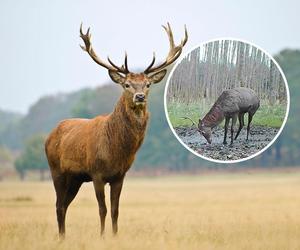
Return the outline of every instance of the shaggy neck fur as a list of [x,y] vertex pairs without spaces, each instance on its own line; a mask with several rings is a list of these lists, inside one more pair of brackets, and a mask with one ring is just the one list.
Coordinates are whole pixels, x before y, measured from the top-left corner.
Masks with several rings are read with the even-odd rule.
[[111,152],[114,156],[113,155],[113,159],[120,159],[120,161],[124,161],[124,164],[127,165],[127,159],[129,165],[133,161],[135,154],[141,145],[144,138],[148,120],[149,115],[147,111],[147,107],[146,104],[137,106],[133,103],[132,98],[126,96],[126,93],[123,93],[113,111],[107,120],[107,137],[111,143]]
[[202,120],[202,123],[204,126],[213,128],[222,122],[224,118],[224,113],[221,107],[220,106],[215,104],[205,116]]

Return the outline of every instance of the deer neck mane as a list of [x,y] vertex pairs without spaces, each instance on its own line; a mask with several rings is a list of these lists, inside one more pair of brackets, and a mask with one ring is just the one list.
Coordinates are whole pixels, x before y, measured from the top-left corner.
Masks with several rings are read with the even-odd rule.
[[115,121],[119,122],[119,119],[123,119],[122,120],[123,125],[125,123],[129,125],[133,128],[138,128],[146,123],[147,123],[149,114],[148,115],[147,104],[138,106],[133,103],[132,98],[128,98],[125,93],[123,93],[115,107],[113,113],[111,113],[110,118],[111,121]]
[[207,127],[211,127],[212,128],[216,126],[222,122],[224,118],[224,113],[221,107],[220,106],[215,104],[205,116],[202,120],[203,121],[203,125]]
[[131,98],[126,97],[126,93],[123,93],[115,107],[114,111],[112,112],[107,120],[107,126],[110,139],[111,138],[115,138],[120,144],[132,149],[134,152],[138,149],[142,142],[144,138],[149,116],[146,104],[143,106],[135,106]]

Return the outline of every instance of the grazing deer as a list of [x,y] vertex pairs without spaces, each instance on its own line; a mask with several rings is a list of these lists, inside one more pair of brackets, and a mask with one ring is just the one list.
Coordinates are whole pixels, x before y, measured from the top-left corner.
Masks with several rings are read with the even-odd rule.
[[81,46],[97,64],[107,69],[111,79],[125,89],[123,93],[111,114],[99,116],[92,119],[68,119],[61,122],[50,134],[45,143],[45,149],[53,180],[57,198],[56,205],[57,218],[60,237],[65,235],[65,219],[67,208],[74,198],[83,182],[93,182],[98,203],[101,226],[101,236],[104,232],[107,209],[105,204],[104,187],[106,183],[110,184],[111,213],[113,233],[116,234],[118,230],[118,219],[119,199],[125,175],[134,161],[136,153],[143,141],[148,121],[147,101],[150,85],[160,82],[166,74],[166,67],[171,64],[179,57],[188,38],[187,31],[185,26],[185,37],[178,46],[175,45],[171,28],[168,22],[167,27],[163,26],[168,35],[170,47],[166,60],[160,64],[154,67],[155,59],[154,53],[152,61],[145,71],[140,73],[129,72],[126,53],[124,65],[118,66],[109,59],[107,63],[97,56],[91,44],[91,36],[88,29],[86,35],[82,31],[82,24],[80,28],[80,36],[86,46]]
[[[253,116],[256,112],[260,105],[260,100],[252,89],[247,88],[243,87],[238,87],[240,88],[236,88],[223,91],[222,93],[209,111],[204,117],[203,120],[199,119],[198,128],[199,133],[204,136],[204,137],[210,145],[212,141],[211,137],[212,129],[222,122],[225,117],[225,127],[223,144],[227,144],[227,132],[230,120],[231,118],[231,144],[233,144],[233,140],[234,128],[237,118],[239,119],[239,127],[236,135],[234,139],[236,140],[239,136],[240,132],[244,125],[244,117],[245,113],[248,113],[248,118],[247,135],[246,140],[248,140],[250,129],[250,124],[252,120]],[[185,119],[189,119],[195,124],[193,120],[187,117],[182,117]]]

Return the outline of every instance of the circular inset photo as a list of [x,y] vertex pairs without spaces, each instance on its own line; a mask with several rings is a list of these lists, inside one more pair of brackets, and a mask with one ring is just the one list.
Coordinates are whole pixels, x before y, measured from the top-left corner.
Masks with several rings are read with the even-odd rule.
[[218,39],[201,44],[184,56],[174,67],[167,81],[165,92],[165,111],[170,128],[181,144],[198,156],[215,162],[230,163],[243,161],[254,157],[269,147],[277,139],[285,124],[289,109],[289,92],[286,79],[281,69],[272,56],[257,46],[248,42],[234,39]]

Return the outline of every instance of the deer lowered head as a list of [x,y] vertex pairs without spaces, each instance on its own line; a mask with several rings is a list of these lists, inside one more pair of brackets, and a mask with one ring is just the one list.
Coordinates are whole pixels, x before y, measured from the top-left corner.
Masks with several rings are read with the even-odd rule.
[[110,77],[115,83],[119,84],[123,87],[124,91],[124,95],[127,102],[131,104],[134,108],[138,107],[142,107],[146,104],[150,86],[159,82],[163,79],[167,72],[166,67],[171,64],[181,55],[183,46],[186,44],[188,37],[187,30],[185,26],[185,34],[184,38],[179,45],[175,45],[171,28],[169,23],[167,23],[167,26],[163,26],[168,36],[169,40],[169,46],[170,46],[168,54],[164,62],[156,66],[155,65],[155,55],[153,52],[153,58],[150,64],[143,72],[135,73],[129,71],[128,66],[127,59],[127,55],[125,52],[125,58],[124,63],[121,67],[112,62],[108,56],[107,61],[109,62],[104,61],[97,56],[91,44],[91,38],[90,29],[89,27],[85,35],[83,32],[81,23],[80,30],[80,36],[83,40],[85,46],[81,46],[82,49],[87,52],[94,61],[101,66],[107,69]]
[[212,142],[211,133],[212,135],[212,128],[208,126],[206,126],[203,122],[203,120],[199,119],[198,128],[199,133],[206,139],[209,144],[213,143]]
[[[197,131],[206,139],[209,144],[213,143],[212,142],[211,136],[212,132],[212,128],[208,126],[205,125],[203,121],[204,120],[199,119],[197,127]],[[189,117],[180,117],[183,119],[187,119],[191,121],[192,122],[192,126],[195,125],[196,127],[196,124],[193,119],[192,119]]]

